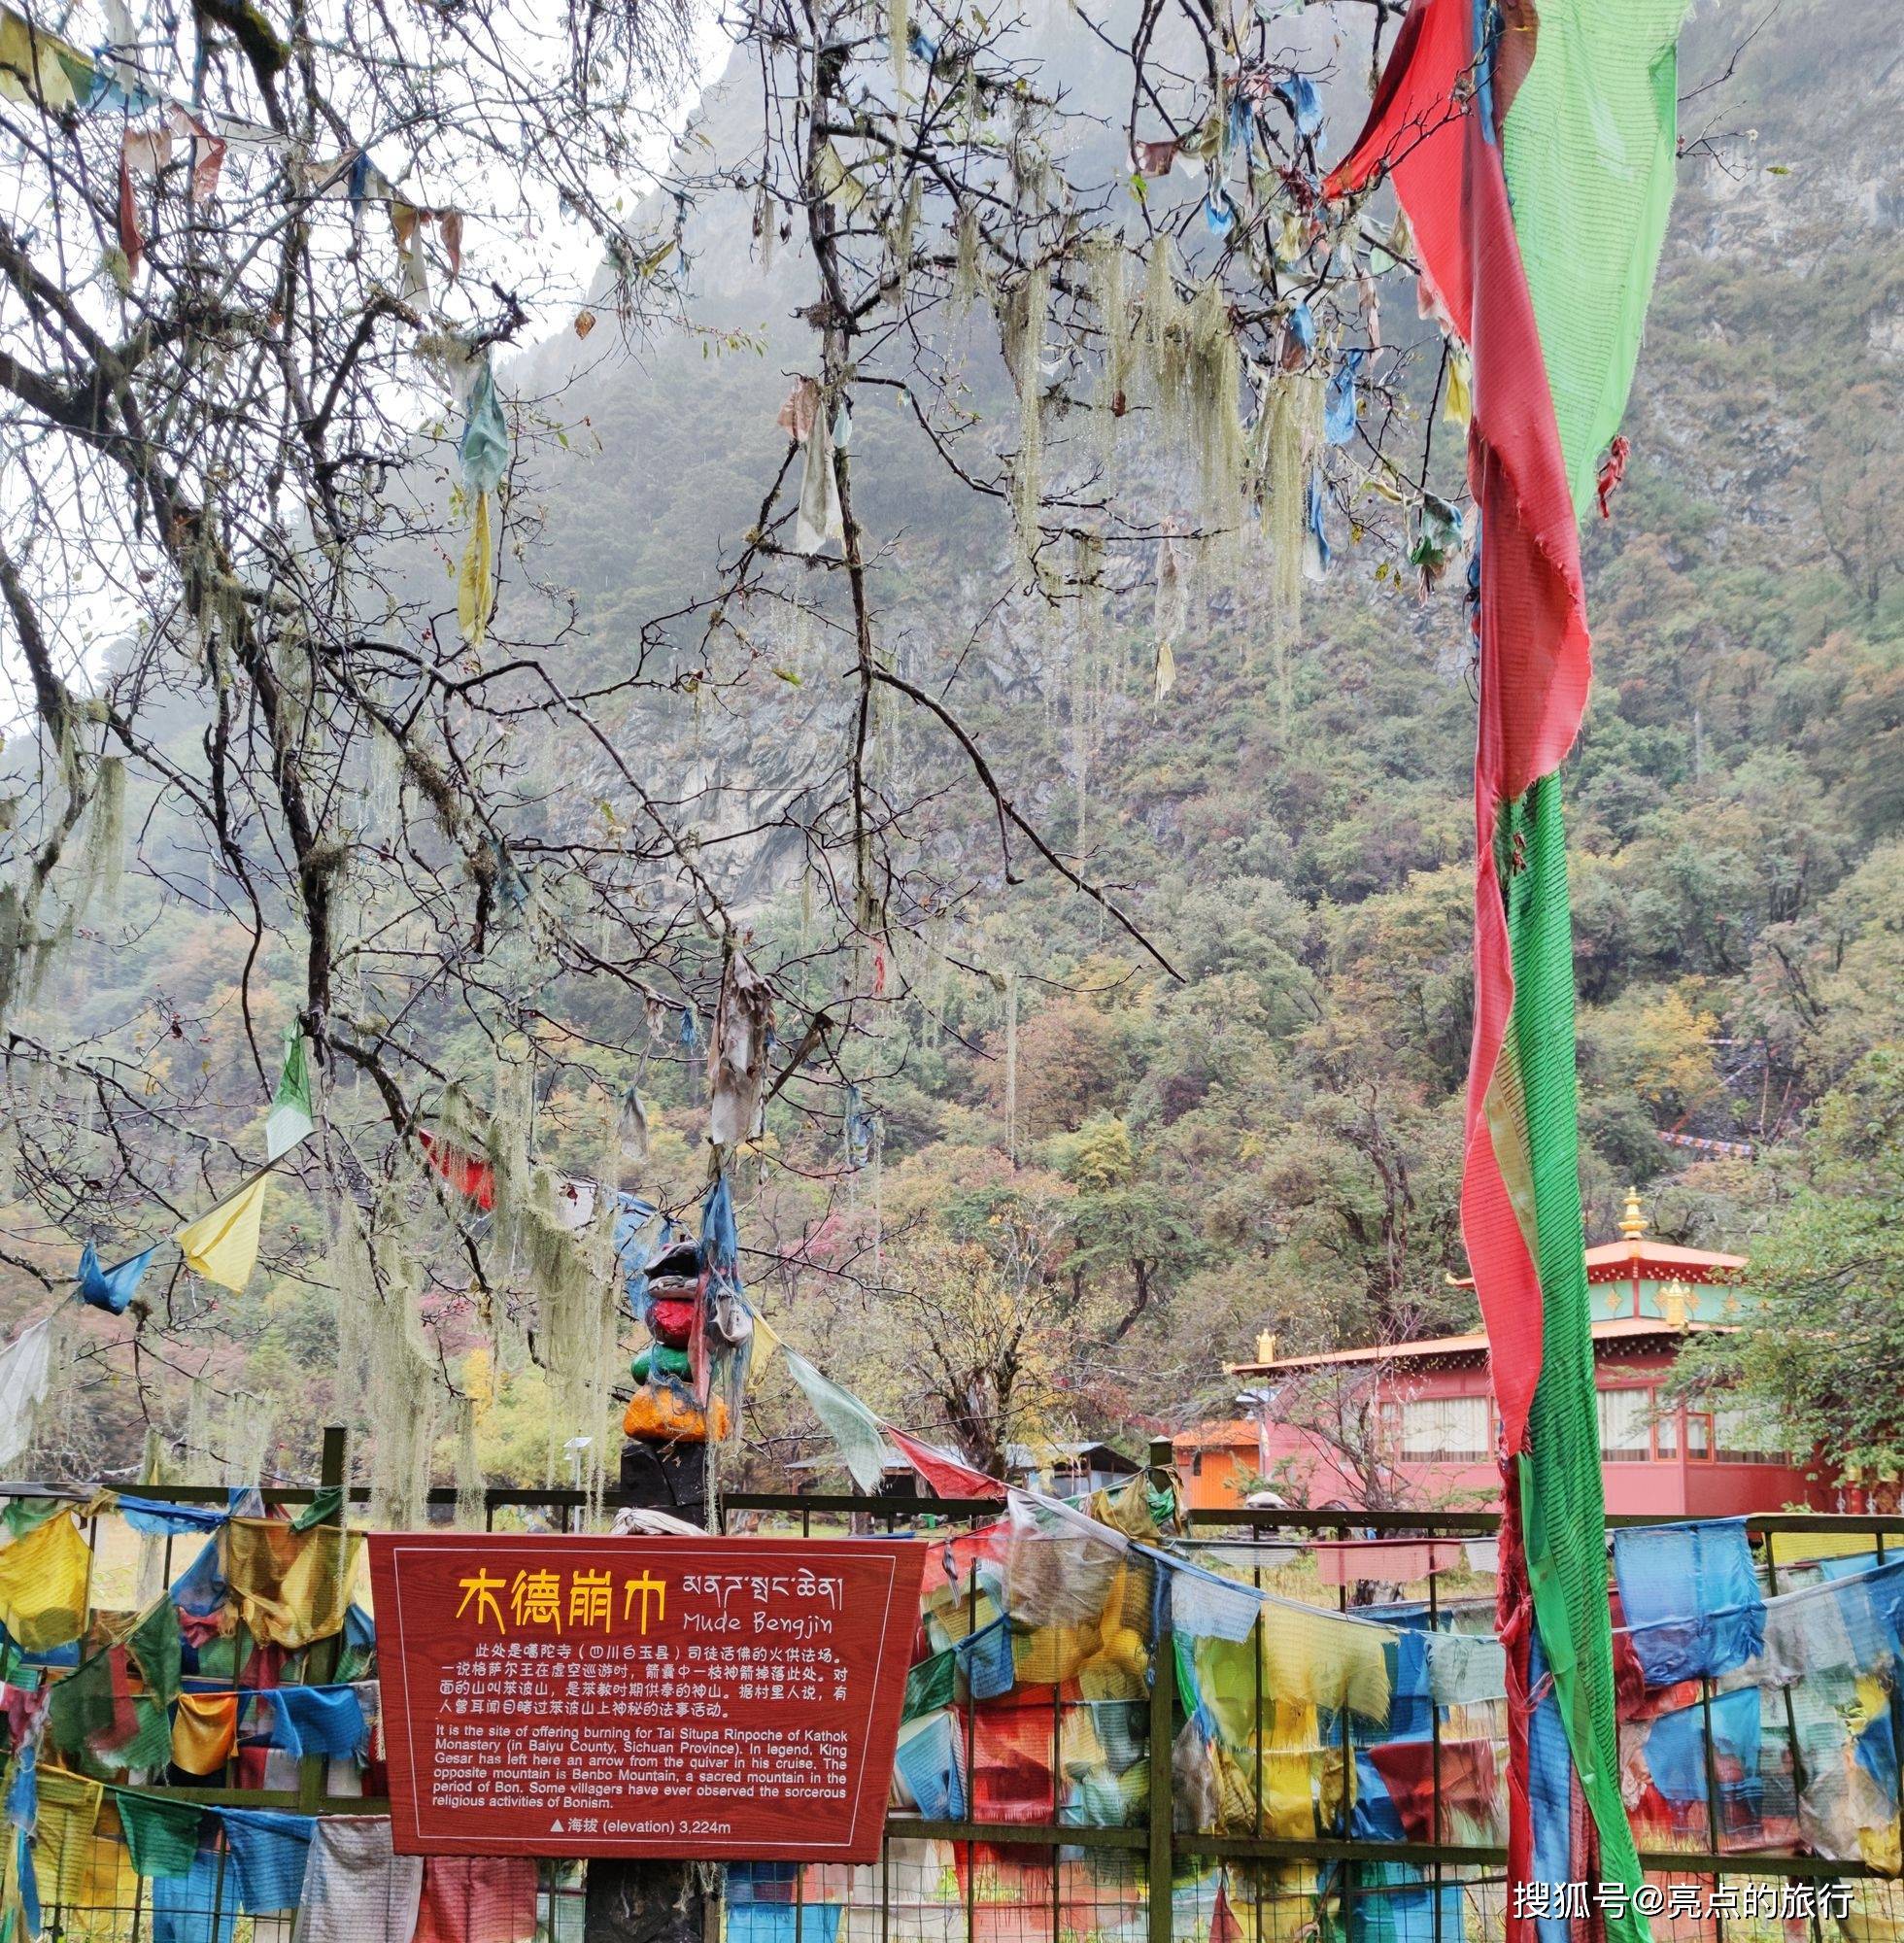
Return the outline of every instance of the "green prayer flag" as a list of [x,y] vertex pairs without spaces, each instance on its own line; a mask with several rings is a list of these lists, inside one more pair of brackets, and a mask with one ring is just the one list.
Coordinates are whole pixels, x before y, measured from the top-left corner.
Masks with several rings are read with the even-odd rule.
[[889,1451],[878,1419],[859,1398],[829,1380],[797,1352],[783,1346],[783,1354],[788,1368],[827,1431],[837,1443],[843,1462],[860,1490],[875,1492],[882,1483]]
[[319,1525],[342,1523],[345,1510],[342,1487],[332,1487],[319,1491],[310,1504],[291,1520],[291,1531],[301,1533]]
[[266,1161],[276,1161],[311,1136],[315,1129],[305,1041],[300,1029],[293,1025],[287,1036],[283,1068],[266,1128]]
[[57,1513],[72,1509],[68,1502],[55,1498],[15,1498],[6,1501],[4,1508],[0,1508],[0,1521],[11,1538],[17,1540],[25,1536]]
[[948,1649],[912,1667],[908,1672],[901,1721],[907,1721],[953,1705],[956,1695],[957,1654]]
[[198,1845],[201,1807],[189,1799],[116,1790],[116,1806],[135,1872],[142,1877],[179,1879],[189,1874]]
[[1503,167],[1513,203],[1513,226],[1538,326],[1567,475],[1577,513],[1583,517],[1593,501],[1598,456],[1617,431],[1632,380],[1675,182],[1677,136],[1677,36],[1690,0],[1541,0],[1536,56],[1507,117],[1502,143]]
[[78,1756],[95,1735],[112,1732],[115,1713],[110,1653],[104,1651],[82,1662],[73,1672],[53,1685],[48,1706],[48,1732],[54,1745],[64,1756]]
[[139,1620],[126,1640],[140,1672],[147,1693],[162,1707],[169,1706],[181,1687],[182,1644],[177,1612],[167,1597],[161,1596]]

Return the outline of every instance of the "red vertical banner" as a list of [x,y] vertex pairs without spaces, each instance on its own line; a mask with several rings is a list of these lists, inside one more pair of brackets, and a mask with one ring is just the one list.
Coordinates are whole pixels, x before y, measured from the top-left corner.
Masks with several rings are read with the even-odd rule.
[[873,1860],[878,1853],[927,1548],[874,1540],[606,1538],[432,1533],[369,1535],[394,1844],[399,1854]]

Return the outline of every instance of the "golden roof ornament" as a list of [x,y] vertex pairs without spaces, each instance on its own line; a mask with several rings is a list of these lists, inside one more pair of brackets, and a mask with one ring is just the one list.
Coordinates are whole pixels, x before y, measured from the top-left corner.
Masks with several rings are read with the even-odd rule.
[[1626,1191],[1624,1214],[1618,1224],[1619,1232],[1631,1242],[1637,1242],[1647,1231],[1649,1224],[1646,1216],[1642,1213],[1637,1189],[1630,1186]]

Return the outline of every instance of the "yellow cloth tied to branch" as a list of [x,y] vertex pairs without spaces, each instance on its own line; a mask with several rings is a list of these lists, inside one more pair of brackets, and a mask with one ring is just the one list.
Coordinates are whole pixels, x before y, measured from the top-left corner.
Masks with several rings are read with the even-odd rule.
[[39,1653],[80,1637],[85,1630],[90,1552],[72,1517],[63,1510],[0,1551],[0,1622],[23,1650]]
[[221,1535],[221,1564],[236,1617],[257,1639],[296,1650],[341,1630],[360,1557],[363,1534],[322,1523],[300,1531],[280,1520],[231,1518]]

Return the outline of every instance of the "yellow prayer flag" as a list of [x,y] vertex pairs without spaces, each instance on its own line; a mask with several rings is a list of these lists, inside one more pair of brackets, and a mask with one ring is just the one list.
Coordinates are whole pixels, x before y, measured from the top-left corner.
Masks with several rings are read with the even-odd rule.
[[52,113],[74,105],[76,97],[58,51],[64,45],[43,30],[35,28],[11,8],[0,8],[0,96],[22,105],[41,105]]
[[0,1551],[0,1622],[22,1649],[38,1653],[80,1637],[85,1630],[90,1552],[71,1515],[62,1510]]
[[753,1319],[753,1351],[748,1383],[749,1393],[758,1389],[775,1353],[781,1346],[781,1340],[763,1316],[756,1314]]
[[256,1263],[262,1215],[269,1176],[261,1176],[237,1194],[221,1203],[176,1235],[190,1270],[236,1292],[244,1288]]
[[103,1794],[101,1783],[42,1765],[37,1774],[38,1809],[34,1839],[36,1872],[41,1898],[74,1908],[85,1907],[95,1862],[94,1832]]
[[362,1533],[322,1523],[300,1533],[282,1520],[233,1517],[221,1533],[221,1565],[239,1619],[256,1640],[278,1643],[292,1652],[340,1631],[352,1597],[362,1546]]
[[1443,418],[1465,431],[1468,427],[1472,417],[1472,366],[1468,351],[1454,346],[1449,355],[1443,411]]
[[458,608],[459,627],[464,639],[472,646],[480,646],[485,639],[493,597],[493,551],[490,493],[478,493],[470,535],[458,574]]

